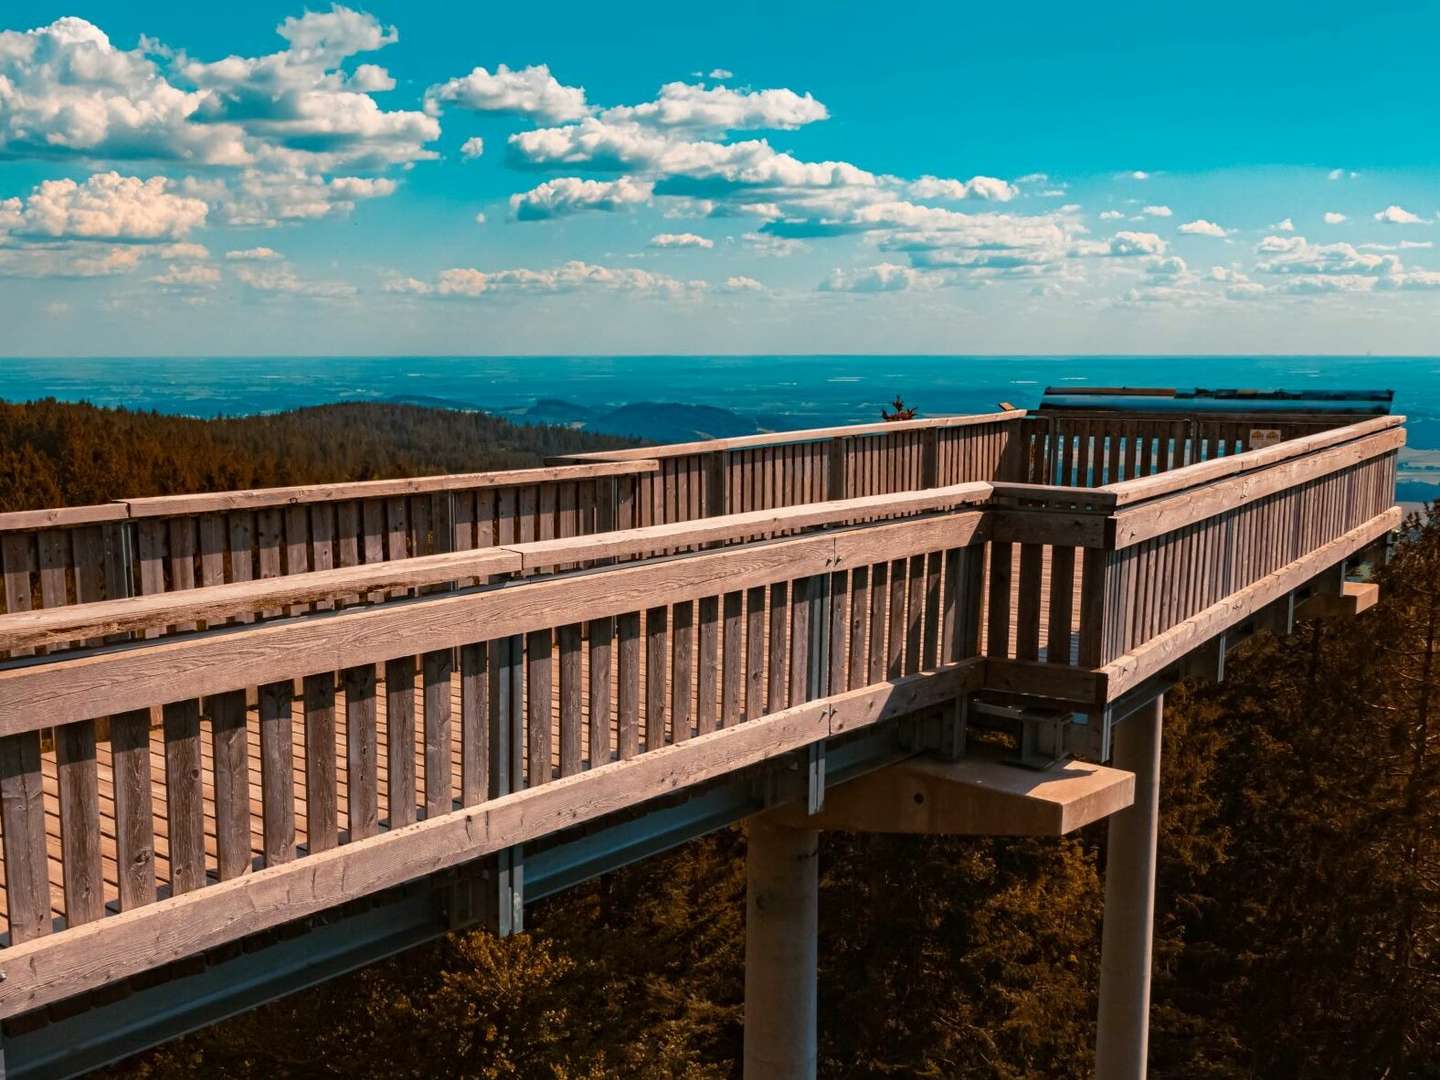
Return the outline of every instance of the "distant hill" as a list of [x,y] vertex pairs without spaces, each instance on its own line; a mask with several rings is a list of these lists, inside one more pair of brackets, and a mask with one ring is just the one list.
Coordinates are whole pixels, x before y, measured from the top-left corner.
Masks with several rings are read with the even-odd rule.
[[666,402],[637,402],[614,408],[594,408],[559,399],[543,398],[527,409],[505,415],[518,423],[536,423],[568,427],[589,432],[631,437],[657,443],[680,442],[754,434],[769,430],[755,419],[720,407]]
[[0,403],[0,511],[98,503],[118,498],[525,467],[540,464],[545,457],[637,445],[635,439],[588,433],[567,424],[518,424],[449,401],[444,408],[392,403],[351,403],[290,410],[274,414],[206,420],[48,399],[24,404]]

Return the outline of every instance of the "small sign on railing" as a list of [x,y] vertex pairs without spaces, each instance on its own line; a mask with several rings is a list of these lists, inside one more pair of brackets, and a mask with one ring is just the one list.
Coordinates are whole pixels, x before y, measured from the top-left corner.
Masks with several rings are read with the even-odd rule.
[[1282,441],[1281,430],[1272,428],[1256,428],[1249,431],[1248,449],[1259,449],[1278,444]]

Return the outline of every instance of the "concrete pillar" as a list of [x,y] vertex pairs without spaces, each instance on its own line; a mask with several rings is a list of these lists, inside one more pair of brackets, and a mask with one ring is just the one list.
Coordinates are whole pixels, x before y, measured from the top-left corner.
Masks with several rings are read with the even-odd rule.
[[816,1030],[817,896],[818,889],[817,856],[819,834],[816,830],[784,827],[767,815],[759,815],[748,822],[744,1050],[745,1080],[814,1080],[817,1067]]
[[1097,1080],[1142,1080],[1146,1076],[1153,934],[1156,851],[1163,695],[1123,720],[1115,731],[1114,767],[1135,773],[1134,804],[1110,816],[1106,867],[1096,1071]]

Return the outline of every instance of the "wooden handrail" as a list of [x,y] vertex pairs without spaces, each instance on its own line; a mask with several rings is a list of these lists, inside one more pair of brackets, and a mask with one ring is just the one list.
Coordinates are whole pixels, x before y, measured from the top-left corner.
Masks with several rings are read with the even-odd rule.
[[552,465],[523,469],[281,487],[123,499],[104,504],[0,513],[0,533],[51,527],[60,527],[199,513],[286,506],[299,504],[524,485],[554,481],[578,481],[604,477],[657,472],[660,463],[652,456],[639,455],[619,462],[592,461],[570,465]]
[[884,516],[915,514],[986,502],[992,486],[987,482],[976,482],[911,493],[862,497],[605,533],[441,554],[162,593],[0,615],[0,650],[14,650],[147,630],[203,620],[212,625],[260,611],[397,588],[411,588],[617,557],[636,557],[693,546]]
[[0,736],[249,687],[408,656],[695,599],[986,541],[984,511],[972,510],[702,552],[680,558],[621,564],[586,572],[531,578],[507,584],[237,626],[60,656],[19,659],[0,670]]
[[1192,488],[1220,478],[1266,467],[1382,431],[1404,425],[1406,418],[1400,415],[1376,417],[1238,454],[1214,458],[1153,475],[1119,482],[1095,489],[1113,495],[1117,506],[1123,506]]
[[1026,410],[1008,410],[994,413],[925,418],[907,421],[883,422],[751,435],[624,450],[600,451],[550,457],[547,462],[568,463],[587,461],[626,461],[646,457],[664,458],[712,452],[823,441],[838,437],[863,436],[927,429],[967,427],[1022,418],[1027,415]]
[[1333,473],[1397,449],[1405,443],[1405,430],[1388,429],[1296,458],[1289,458],[1227,478],[1209,481],[1203,486],[1134,505],[1115,514],[1114,547],[1123,549],[1287,489]]

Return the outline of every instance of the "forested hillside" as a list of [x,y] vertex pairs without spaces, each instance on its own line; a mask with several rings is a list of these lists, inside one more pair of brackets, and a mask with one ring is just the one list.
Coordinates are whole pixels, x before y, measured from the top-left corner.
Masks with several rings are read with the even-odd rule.
[[517,426],[487,414],[384,404],[344,404],[302,409],[272,415],[206,420],[45,400],[26,404],[0,404],[0,511],[104,502],[111,499],[188,492],[510,468],[538,464],[545,456],[632,445],[635,441],[548,426]]
[[[1159,1078],[1440,1078],[1440,526],[1412,519],[1393,563],[1381,573],[1381,605],[1351,622],[1303,623],[1286,639],[1261,635],[1232,656],[1224,685],[1180,687],[1167,698],[1151,1076]],[[743,979],[744,830],[734,828],[531,907],[528,934],[500,942],[481,933],[454,937],[183,1039],[115,1072],[155,1077],[729,1077],[737,1074]],[[822,1077],[1088,1077],[1093,1040],[1104,856],[1103,825],[1064,842],[826,835],[822,844],[820,975]],[[207,487],[327,480],[523,463],[543,454],[597,445],[596,437],[415,408],[334,407],[250,420],[203,422],[46,403],[0,409],[0,453],[8,476],[22,462],[22,490],[3,489],[7,507]]]

